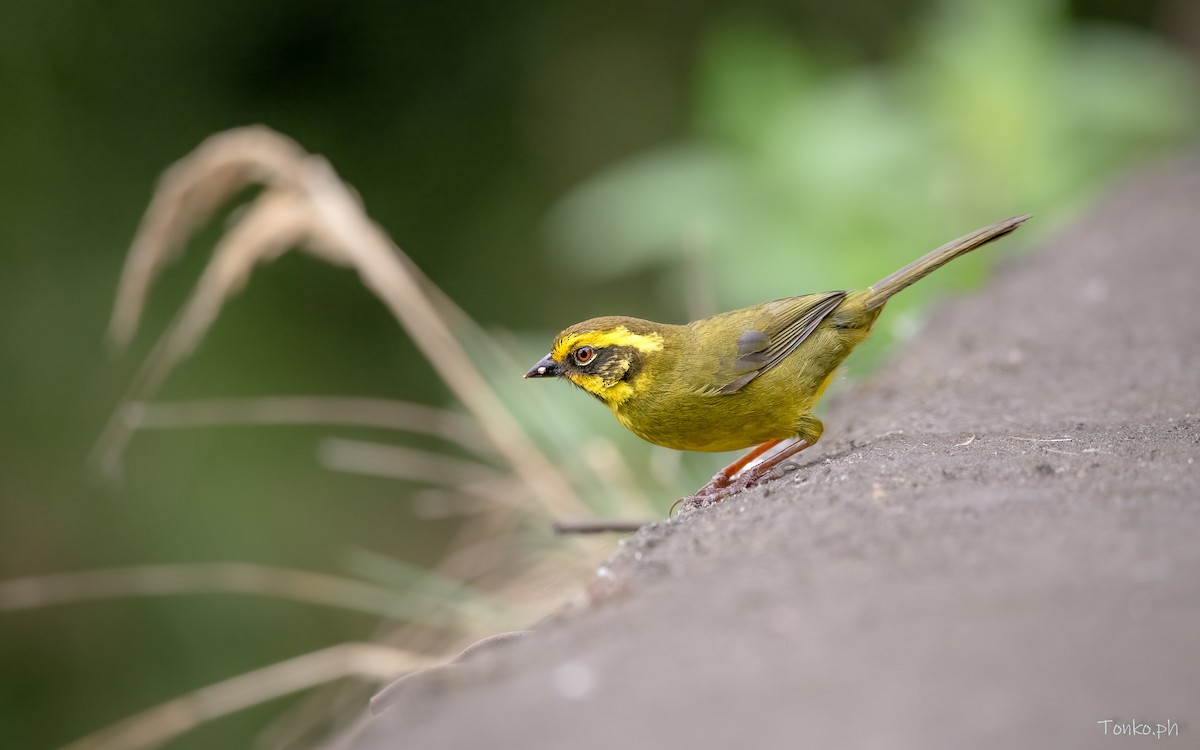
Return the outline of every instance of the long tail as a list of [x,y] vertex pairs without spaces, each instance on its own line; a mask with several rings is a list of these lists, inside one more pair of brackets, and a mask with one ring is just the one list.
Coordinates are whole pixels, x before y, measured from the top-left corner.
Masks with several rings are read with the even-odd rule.
[[867,289],[864,304],[866,311],[876,310],[884,305],[889,298],[954,259],[1015,230],[1031,216],[1027,214],[1010,218],[978,230],[942,246],[885,278]]

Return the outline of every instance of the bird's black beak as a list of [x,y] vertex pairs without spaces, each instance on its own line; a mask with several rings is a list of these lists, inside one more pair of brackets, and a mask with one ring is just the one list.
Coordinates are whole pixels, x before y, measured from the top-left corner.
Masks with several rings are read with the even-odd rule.
[[561,375],[561,368],[548,354],[533,366],[523,377],[526,378],[555,377]]

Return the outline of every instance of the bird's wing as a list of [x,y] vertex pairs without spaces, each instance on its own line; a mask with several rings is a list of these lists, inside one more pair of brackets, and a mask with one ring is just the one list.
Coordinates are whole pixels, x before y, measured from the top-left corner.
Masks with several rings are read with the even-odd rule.
[[753,327],[740,333],[736,341],[736,357],[715,375],[713,392],[720,394],[733,394],[792,354],[815,331],[818,326],[842,301],[847,293],[843,291],[833,291],[778,300],[765,305],[758,320],[753,322]]

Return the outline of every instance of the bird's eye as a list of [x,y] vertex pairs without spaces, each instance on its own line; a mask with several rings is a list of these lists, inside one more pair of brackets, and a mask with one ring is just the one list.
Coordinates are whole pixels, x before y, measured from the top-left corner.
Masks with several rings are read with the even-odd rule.
[[576,364],[582,366],[587,364],[594,359],[595,353],[593,347],[587,346],[583,346],[574,350],[572,354],[573,359]]

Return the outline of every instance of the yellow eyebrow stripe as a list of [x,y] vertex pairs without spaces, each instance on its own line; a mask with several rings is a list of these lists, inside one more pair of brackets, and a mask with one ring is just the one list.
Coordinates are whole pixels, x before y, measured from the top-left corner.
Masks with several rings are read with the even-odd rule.
[[630,346],[641,352],[660,351],[663,347],[663,337],[658,333],[642,334],[633,333],[623,326],[608,331],[592,331],[569,335],[556,342],[551,353],[554,360],[561,362],[576,347],[584,345],[600,348],[611,346]]

